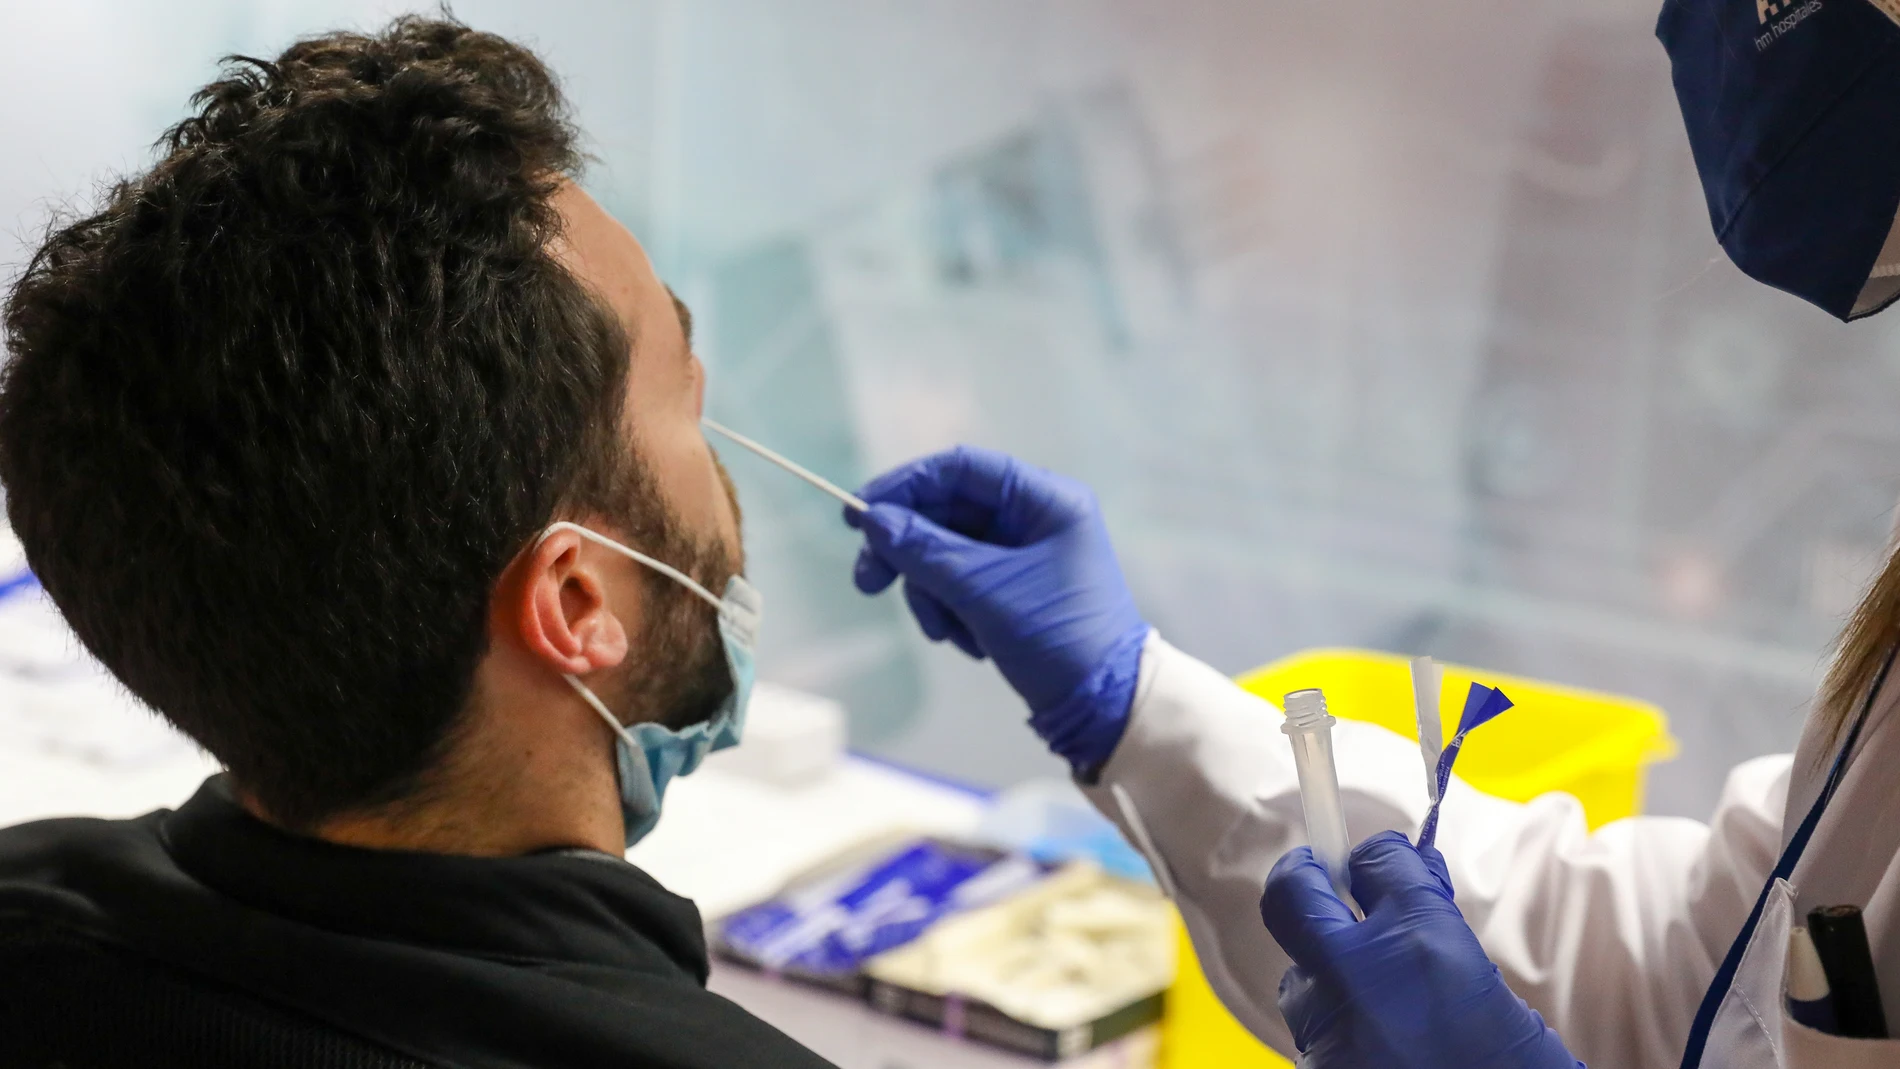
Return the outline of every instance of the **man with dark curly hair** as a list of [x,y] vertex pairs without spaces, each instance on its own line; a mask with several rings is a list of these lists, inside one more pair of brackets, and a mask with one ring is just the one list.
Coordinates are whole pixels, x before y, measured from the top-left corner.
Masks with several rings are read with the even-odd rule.
[[117,185],[94,213],[55,227],[11,292],[3,321],[10,358],[0,382],[0,481],[30,564],[81,640],[131,690],[224,765],[182,808],[128,821],[56,820],[0,831],[0,952],[0,1065],[301,1065],[818,1066],[824,1061],[705,988],[707,955],[698,912],[621,858],[655,816],[666,779],[735,734],[749,673],[738,503],[700,429],[704,382],[686,310],[657,278],[638,242],[578,186],[576,138],[555,80],[530,51],[450,21],[406,18],[373,35],[335,33],[298,42],[274,60],[234,58],[163,141],[156,166]]

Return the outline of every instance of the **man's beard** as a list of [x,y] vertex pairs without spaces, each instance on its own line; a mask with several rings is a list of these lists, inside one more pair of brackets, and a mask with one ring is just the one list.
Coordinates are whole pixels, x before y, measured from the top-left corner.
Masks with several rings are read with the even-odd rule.
[[[625,723],[657,722],[676,731],[710,719],[732,693],[734,684],[725,654],[716,610],[678,581],[642,566],[645,597],[640,632],[631,637],[628,656],[619,671],[621,696],[614,704]],[[640,458],[634,456],[621,518],[633,548],[689,575],[716,596],[722,595],[731,576],[743,573],[743,546],[726,546],[718,535],[695,536],[667,504]],[[736,522],[741,517],[735,489],[717,456],[713,460]]]

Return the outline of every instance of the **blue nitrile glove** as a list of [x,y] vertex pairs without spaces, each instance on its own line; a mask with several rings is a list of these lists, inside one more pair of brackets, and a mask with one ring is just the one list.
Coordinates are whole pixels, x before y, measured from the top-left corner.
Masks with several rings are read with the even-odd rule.
[[845,521],[867,537],[853,572],[857,587],[867,594],[880,593],[902,574],[906,599],[924,634],[934,641],[949,640],[974,658],[989,657],[1030,708],[1032,728],[1085,779],[1092,779],[1113,752],[1125,728],[1138,678],[1141,650],[1149,629],[1135,606],[1113,552],[1095,497],[1085,485],[994,451],[962,446],[908,463],[869,482],[860,492],[870,511],[846,510]]
[[1360,923],[1333,891],[1324,870],[1304,845],[1283,856],[1270,873],[1260,908],[1269,932],[1295,963],[1280,983],[1279,1004],[1307,1069],[1574,1069],[1581,1066],[1541,1017],[1509,989],[1456,906],[1445,860],[1434,847],[1416,848],[1400,833],[1385,831],[1356,847],[1349,860],[1351,892],[1367,915]]

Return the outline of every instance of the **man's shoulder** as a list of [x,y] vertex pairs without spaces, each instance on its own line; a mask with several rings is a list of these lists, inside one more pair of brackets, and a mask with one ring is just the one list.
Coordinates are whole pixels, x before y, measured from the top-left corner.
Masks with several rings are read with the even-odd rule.
[[56,932],[60,940],[116,942],[113,917],[125,898],[141,898],[160,878],[169,861],[159,843],[158,821],[168,810],[133,818],[62,817],[36,820],[0,828],[0,940],[44,937]]
[[171,810],[163,809],[137,817],[120,819],[75,816],[42,819],[0,828],[0,881],[43,871],[42,866],[87,856],[103,856],[132,847],[158,844],[158,824]]
[[125,895],[135,896],[164,880],[177,878],[177,871],[160,842],[160,826],[169,809],[123,820],[76,817],[42,819],[0,829],[0,913],[57,921],[86,930],[98,930],[112,911],[110,904]]

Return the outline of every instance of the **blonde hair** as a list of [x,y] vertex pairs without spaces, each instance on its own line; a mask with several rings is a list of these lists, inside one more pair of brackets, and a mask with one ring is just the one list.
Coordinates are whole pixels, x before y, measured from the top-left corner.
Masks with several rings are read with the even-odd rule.
[[1900,645],[1900,545],[1895,546],[1882,570],[1849,619],[1837,643],[1836,654],[1818,696],[1814,714],[1825,722],[1830,740],[1838,738],[1864,699],[1870,699],[1872,690],[1896,645]]

